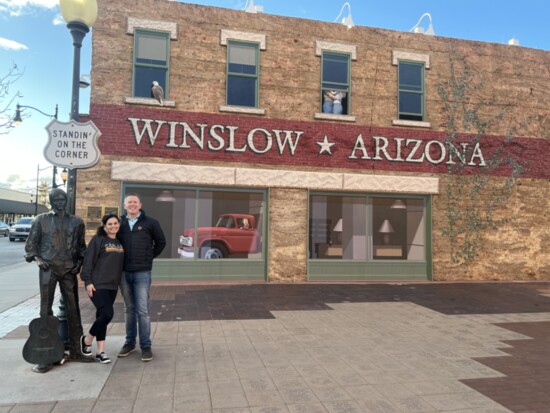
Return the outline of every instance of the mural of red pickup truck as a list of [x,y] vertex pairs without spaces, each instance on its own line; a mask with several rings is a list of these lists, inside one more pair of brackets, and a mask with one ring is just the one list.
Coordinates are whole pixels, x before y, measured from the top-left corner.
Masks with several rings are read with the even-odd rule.
[[239,257],[240,256],[246,257],[249,253],[259,252],[261,249],[259,241],[260,237],[257,230],[256,220],[254,215],[229,213],[231,214],[222,214],[219,218],[217,224],[213,227],[199,227],[196,234],[194,229],[185,229],[179,240],[180,246],[177,251],[181,258],[194,258],[195,254],[195,246],[198,246],[197,250],[200,258],[211,259],[227,258],[233,256]]

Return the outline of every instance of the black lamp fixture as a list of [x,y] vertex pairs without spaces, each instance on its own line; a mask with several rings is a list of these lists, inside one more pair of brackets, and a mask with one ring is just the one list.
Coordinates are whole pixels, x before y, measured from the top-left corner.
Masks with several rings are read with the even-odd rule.
[[63,186],[65,186],[68,179],[68,172],[66,168],[64,168],[60,174],[60,176],[63,182]]
[[[13,119],[13,123],[17,126],[23,122],[22,111],[21,109],[30,109],[38,112],[43,115],[54,119],[58,119],[58,106],[56,103],[54,115],[50,114],[44,112],[37,108],[31,106],[25,105],[20,105],[19,102],[16,106],[16,110],[15,115]],[[58,187],[56,179],[57,173],[57,168],[54,164],[53,168],[52,189]]]
[[55,112],[52,116],[52,114],[48,114],[34,107],[25,105],[20,105],[19,102],[16,106],[16,111],[15,115],[13,119],[13,123],[16,125],[20,125],[23,121],[23,119],[21,115],[21,110],[22,108],[26,108],[34,110],[42,114],[51,118],[57,119],[58,117],[58,106],[56,103]]
[[83,89],[88,88],[90,85],[90,75],[88,74],[84,74],[80,76],[79,85],[80,88]]
[[[60,0],[60,9],[63,17],[72,36],[74,49],[73,62],[72,87],[71,116],[71,120],[79,122],[79,92],[81,84],[80,81],[80,52],[83,39],[95,22],[98,12],[97,0]],[[77,172],[74,168],[69,170],[67,187],[69,212],[75,215],[76,205],[76,188]]]

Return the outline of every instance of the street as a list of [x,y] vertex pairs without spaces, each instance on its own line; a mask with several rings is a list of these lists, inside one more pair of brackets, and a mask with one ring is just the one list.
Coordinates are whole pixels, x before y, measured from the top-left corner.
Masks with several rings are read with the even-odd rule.
[[12,242],[9,241],[9,237],[4,237],[0,236],[0,268],[10,265],[24,262],[24,248],[25,242],[19,240]]

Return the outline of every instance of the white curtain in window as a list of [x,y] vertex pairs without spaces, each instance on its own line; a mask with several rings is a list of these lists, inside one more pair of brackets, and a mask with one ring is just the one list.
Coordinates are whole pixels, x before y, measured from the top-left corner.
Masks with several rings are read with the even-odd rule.
[[256,56],[255,49],[249,46],[239,45],[231,45],[229,51],[229,62],[233,64],[239,64],[251,66],[256,66]]
[[160,61],[166,61],[167,57],[166,38],[161,37],[157,36],[153,36],[141,35],[138,41],[138,58],[148,59]]

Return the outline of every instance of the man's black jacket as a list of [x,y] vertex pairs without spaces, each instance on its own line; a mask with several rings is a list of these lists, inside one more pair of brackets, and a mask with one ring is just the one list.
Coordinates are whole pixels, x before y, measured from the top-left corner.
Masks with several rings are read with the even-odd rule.
[[157,257],[162,252],[166,245],[165,236],[159,223],[156,219],[147,216],[142,209],[137,221],[134,225],[132,231],[130,228],[127,215],[123,215],[121,219],[121,224],[118,237],[123,245],[125,253],[124,256],[124,271],[151,271],[153,259]]

